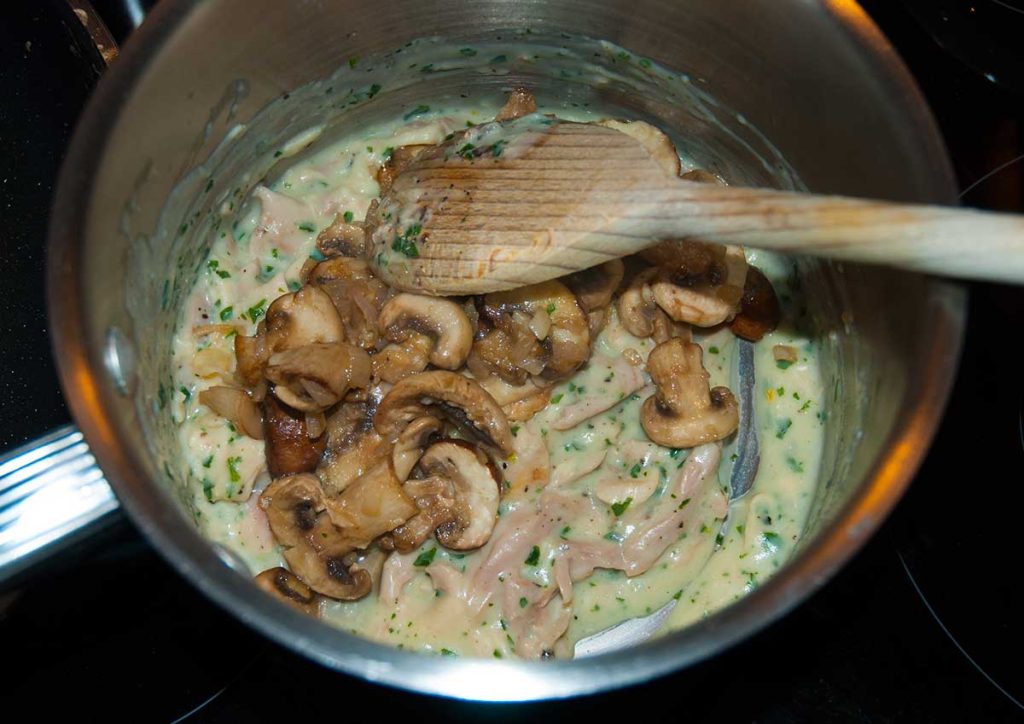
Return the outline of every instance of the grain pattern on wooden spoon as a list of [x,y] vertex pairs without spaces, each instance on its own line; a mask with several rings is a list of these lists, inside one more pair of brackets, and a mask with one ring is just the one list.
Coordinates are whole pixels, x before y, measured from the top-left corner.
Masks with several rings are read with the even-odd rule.
[[369,218],[372,266],[385,281],[402,289],[441,295],[481,293],[512,288],[557,277],[642,250],[659,240],[688,238],[899,267],[946,276],[1024,282],[1024,216],[961,209],[713,185],[683,180],[665,170],[640,141],[611,127],[568,122],[533,114],[514,121],[479,125],[422,154],[400,174]]

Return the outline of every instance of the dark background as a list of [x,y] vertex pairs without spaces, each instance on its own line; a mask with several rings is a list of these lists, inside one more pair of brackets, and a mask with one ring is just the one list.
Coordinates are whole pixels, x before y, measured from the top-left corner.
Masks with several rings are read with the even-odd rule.
[[[66,554],[0,598],[0,638],[7,673],[0,683],[0,711],[147,721],[223,722],[308,717],[386,716],[396,718],[512,721],[534,717],[641,716],[648,721],[868,722],[1021,721],[1024,680],[1017,586],[1022,451],[1020,358],[1015,354],[1024,296],[1015,288],[975,283],[962,368],[942,429],[910,492],[878,535],[835,579],[783,621],[709,662],[635,688],[565,702],[488,707],[406,694],[321,669],[251,632],[200,596],[162,561],[126,522],[117,523],[89,545]],[[0,11],[0,325],[0,449],[8,449],[68,421],[50,358],[43,298],[46,220],[58,166],[100,64],[77,40],[62,1],[6,3]],[[968,205],[1007,210],[1024,210],[1024,94],[1024,9],[1017,0],[874,0],[862,3],[892,40],[918,80],[941,126]],[[153,3],[106,0],[95,3],[119,41],[130,32],[134,10]]]

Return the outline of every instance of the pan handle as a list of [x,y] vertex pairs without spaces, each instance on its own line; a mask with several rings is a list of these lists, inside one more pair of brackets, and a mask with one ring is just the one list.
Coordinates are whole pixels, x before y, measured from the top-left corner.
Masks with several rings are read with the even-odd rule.
[[71,424],[57,429],[34,441],[0,456],[0,585],[51,555],[107,526],[119,517],[119,503],[103,476],[80,431]]

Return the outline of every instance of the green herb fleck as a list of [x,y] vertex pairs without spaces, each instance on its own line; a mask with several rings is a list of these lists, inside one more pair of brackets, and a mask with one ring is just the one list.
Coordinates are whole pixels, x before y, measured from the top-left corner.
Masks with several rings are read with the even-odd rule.
[[229,306],[222,309],[219,314],[219,318],[223,321],[227,321],[233,318],[233,306]]
[[531,550],[524,562],[527,565],[533,566],[537,566],[539,562],[540,550],[538,546],[534,545]]
[[186,402],[191,399],[192,394],[190,390],[184,386],[181,386],[179,389],[183,396]]
[[624,501],[613,503],[611,506],[613,513],[617,516],[621,516],[629,507],[633,499],[632,497],[627,497]]
[[298,224],[298,228],[302,231],[309,233],[315,232],[317,227],[311,222],[302,222]]
[[776,360],[776,365],[779,369],[784,370],[788,369],[792,365],[792,361],[783,359],[778,359],[780,360]]
[[368,98],[372,98],[380,91],[382,87],[380,84],[375,83],[370,86],[368,90]]
[[557,404],[564,398],[564,393],[559,393],[559,394],[552,396],[550,399],[551,404]]
[[356,57],[350,57],[348,60],[348,64],[350,68],[354,69],[358,63],[360,58]]
[[777,422],[776,434],[776,438],[783,439],[792,425],[792,419],[786,418]]
[[246,315],[253,323],[256,323],[264,316],[265,312],[266,299],[262,299],[254,305],[248,308]]
[[498,649],[494,649],[493,654],[494,658],[498,658],[499,659],[503,658],[503,656],[500,650]]
[[435,557],[438,549],[435,547],[427,551],[421,552],[415,560],[413,566],[422,567],[430,566]]
[[447,648],[442,648],[440,651],[441,655],[446,656],[457,656],[457,654],[453,651]]
[[474,152],[475,146],[471,143],[466,143],[460,147],[456,153],[463,158],[467,160],[472,160],[474,156]]
[[559,536],[564,540],[568,540],[568,535],[571,531],[571,526],[566,526],[560,531]]
[[242,457],[229,457],[227,460],[227,466],[231,482],[240,482],[240,474],[237,466],[241,463]]
[[629,473],[631,478],[637,478],[642,470],[641,462],[636,462],[630,469]]
[[503,139],[496,142],[489,147],[492,156],[496,158],[501,156],[504,149],[508,142],[508,141]]
[[430,106],[425,104],[419,104],[404,115],[403,120],[408,121],[417,116],[430,112]]
[[202,466],[208,470],[211,466],[215,455],[211,454],[201,462]]
[[719,354],[720,350],[717,346],[710,346],[708,350],[709,354]]
[[477,51],[475,49],[468,47],[464,47],[466,48],[461,48],[459,52],[462,56],[469,57],[473,57],[477,55]]
[[343,219],[345,223],[352,223],[354,218],[354,214],[351,210],[346,210],[343,215]]
[[525,608],[528,604],[528,599],[525,597],[521,597],[519,600],[519,604],[520,608]]
[[638,60],[639,65],[644,68],[651,68],[652,64],[651,60],[644,58]]
[[788,466],[793,472],[800,473],[804,473],[804,468],[803,463],[790,456],[786,457],[786,462]]

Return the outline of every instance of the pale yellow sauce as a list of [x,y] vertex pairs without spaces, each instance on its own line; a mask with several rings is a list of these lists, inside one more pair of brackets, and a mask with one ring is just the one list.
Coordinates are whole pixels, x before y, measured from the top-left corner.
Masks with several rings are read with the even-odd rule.
[[[386,566],[402,584],[395,599],[373,594],[355,603],[326,602],[321,616],[332,625],[404,648],[460,655],[537,657],[545,647],[543,631],[569,628],[553,648],[558,655],[571,655],[573,641],[624,619],[652,612],[674,597],[678,599],[667,628],[685,625],[735,600],[765,580],[787,559],[802,531],[820,463],[823,433],[823,398],[817,343],[795,335],[788,323],[756,345],[756,414],[761,450],[760,470],[752,490],[739,501],[727,502],[728,445],[723,455],[723,471],[712,471],[687,498],[676,497],[684,516],[676,538],[642,576],[601,568],[560,592],[554,561],[575,545],[616,546],[634,534],[649,512],[663,509],[677,490],[688,453],[660,448],[647,441],[637,416],[641,400],[651,393],[650,379],[621,356],[630,347],[645,357],[654,343],[629,336],[613,317],[597,340],[590,365],[553,389],[549,406],[527,423],[515,426],[517,455],[500,464],[508,484],[492,540],[478,551],[455,555],[430,540],[416,553],[393,557]],[[254,573],[284,563],[253,492],[267,483],[263,443],[243,436],[197,401],[200,390],[231,380],[234,364],[232,334],[251,334],[270,301],[296,287],[300,267],[314,250],[317,233],[345,210],[360,220],[378,191],[374,173],[390,147],[440,142],[449,133],[492,118],[497,106],[437,109],[338,141],[290,167],[268,187],[257,187],[230,231],[217,232],[207,267],[187,300],[175,342],[175,417],[202,533],[237,552]],[[713,385],[729,385],[735,339],[727,329],[708,334],[695,329]],[[786,260],[759,252],[747,255],[776,284],[787,316],[801,304],[787,285],[793,271]],[[534,532],[502,566],[488,560],[494,549],[517,531]],[[800,360],[782,370],[771,353],[777,343],[798,348]],[[280,149],[283,157],[299,152],[319,133],[317,129]],[[550,458],[549,479],[532,481],[531,470]],[[549,109],[573,120],[588,120],[586,114]],[[587,418],[580,404],[608,409]],[[564,431],[566,415],[584,416]],[[555,510],[562,519],[550,520],[543,514]]]

